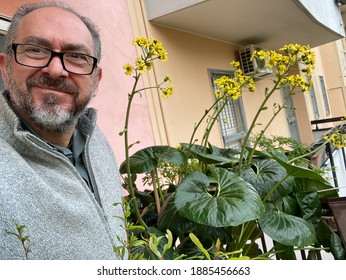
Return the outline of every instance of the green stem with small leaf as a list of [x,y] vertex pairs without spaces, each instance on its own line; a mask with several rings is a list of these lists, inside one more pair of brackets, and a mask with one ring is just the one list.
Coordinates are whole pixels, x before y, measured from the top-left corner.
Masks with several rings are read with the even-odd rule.
[[134,97],[139,91],[136,90],[140,77],[140,74],[136,73],[135,77],[135,81],[130,95],[129,96],[126,113],[124,130],[123,130],[125,145],[126,171],[127,169],[127,185],[130,195],[134,211],[139,223],[147,230],[147,226],[142,217],[137,204],[135,192],[132,179],[132,175],[131,170],[129,158],[130,158],[129,149],[130,149],[129,140],[128,130],[129,126],[130,113],[133,100]]

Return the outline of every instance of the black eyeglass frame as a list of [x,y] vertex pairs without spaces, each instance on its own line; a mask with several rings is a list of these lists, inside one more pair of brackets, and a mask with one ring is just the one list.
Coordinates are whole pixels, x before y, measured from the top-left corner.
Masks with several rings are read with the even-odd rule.
[[[11,50],[13,50],[16,63],[20,64],[21,65],[33,68],[43,68],[47,67],[55,56],[59,57],[63,67],[63,69],[70,73],[78,75],[91,75],[97,66],[99,60],[95,57],[88,55],[84,53],[74,52],[59,52],[53,51],[48,48],[39,45],[26,43],[13,43],[11,46]],[[39,47],[48,51],[52,54],[51,55],[48,61],[45,65],[41,66],[33,66],[25,64],[18,62],[17,57],[17,47],[20,45],[29,45]],[[86,73],[77,73],[69,70],[65,67],[63,56],[66,54],[81,54],[91,58],[93,61],[92,67],[90,72]]]

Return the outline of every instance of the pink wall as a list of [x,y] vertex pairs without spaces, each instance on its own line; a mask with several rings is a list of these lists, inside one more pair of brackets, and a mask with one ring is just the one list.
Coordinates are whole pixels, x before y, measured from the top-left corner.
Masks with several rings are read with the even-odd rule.
[[[100,127],[108,139],[116,155],[116,158],[119,164],[124,160],[124,150],[123,137],[119,137],[119,133],[123,128],[127,103],[127,95],[132,87],[133,81],[131,77],[125,76],[122,66],[128,62],[132,63],[137,56],[135,47],[132,46],[133,34],[126,0],[118,0],[114,1],[104,0],[93,1],[77,0],[64,0],[83,14],[89,17],[99,26],[100,30],[103,47],[103,56],[100,64],[103,69],[103,78],[101,82],[99,92],[91,104],[100,111],[98,121]],[[130,130],[130,143],[140,140],[141,144],[134,147],[134,150],[154,144],[152,130],[146,102],[145,95],[143,97],[136,99],[132,110]]]
[[[105,134],[113,149],[118,163],[120,164],[124,159],[124,150],[123,137],[120,137],[118,133],[123,129],[127,103],[127,95],[133,84],[133,78],[124,75],[122,65],[128,62],[132,63],[136,57],[136,48],[132,46],[133,34],[126,0],[114,0],[116,1],[102,0],[95,1],[89,0],[64,0],[84,15],[90,18],[99,26],[100,30],[103,47],[103,56],[100,65],[103,69],[103,78],[100,85],[99,93],[92,102],[92,106],[99,110],[98,123],[101,129]],[[147,146],[153,145],[153,135],[147,107],[145,95],[143,97],[136,99],[132,110],[130,130],[130,143],[140,140],[140,144],[135,146],[131,152]],[[24,3],[35,1],[12,0],[0,0],[0,13],[11,16],[15,8]]]

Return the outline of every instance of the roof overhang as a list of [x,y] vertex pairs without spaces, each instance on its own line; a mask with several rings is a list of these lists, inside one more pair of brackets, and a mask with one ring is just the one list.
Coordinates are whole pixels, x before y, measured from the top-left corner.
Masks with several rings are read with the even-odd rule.
[[345,33],[341,11],[335,0],[259,0],[252,1],[236,0],[182,0],[178,1],[166,0],[144,0],[148,19],[151,23],[170,28],[242,46],[252,44],[267,48],[276,49],[286,44],[297,43],[314,47],[343,38]]

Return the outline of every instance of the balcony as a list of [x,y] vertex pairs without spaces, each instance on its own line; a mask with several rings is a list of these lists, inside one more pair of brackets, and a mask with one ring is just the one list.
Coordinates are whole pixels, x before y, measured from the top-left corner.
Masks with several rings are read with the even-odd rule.
[[343,38],[345,34],[344,26],[339,5],[333,0],[267,0],[255,1],[233,0],[144,0],[148,19],[151,23],[170,28],[242,46],[253,44],[266,48],[276,49],[288,43],[297,43],[309,45],[314,47]]

